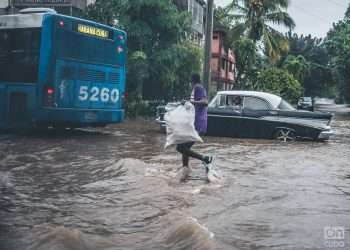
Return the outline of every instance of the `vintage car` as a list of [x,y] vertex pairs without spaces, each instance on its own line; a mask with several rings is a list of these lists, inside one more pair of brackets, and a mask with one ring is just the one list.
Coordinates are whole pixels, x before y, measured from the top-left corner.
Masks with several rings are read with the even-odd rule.
[[[291,105],[280,97],[275,95],[263,92],[247,91],[219,91],[208,105],[208,126],[207,135],[214,136],[252,138],[271,138],[286,141],[292,141],[298,138],[318,140],[327,140],[333,134],[330,125],[332,114],[320,112],[314,112],[297,110]],[[157,121],[164,129],[165,125],[164,118],[164,113],[173,109],[181,103],[170,103],[165,106],[161,106],[157,108]]]

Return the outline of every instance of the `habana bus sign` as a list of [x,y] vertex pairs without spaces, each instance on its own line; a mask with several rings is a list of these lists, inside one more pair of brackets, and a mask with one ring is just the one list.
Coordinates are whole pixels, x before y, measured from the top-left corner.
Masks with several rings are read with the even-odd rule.
[[108,38],[109,36],[109,32],[105,30],[98,28],[81,24],[78,24],[78,32],[94,36],[102,38]]

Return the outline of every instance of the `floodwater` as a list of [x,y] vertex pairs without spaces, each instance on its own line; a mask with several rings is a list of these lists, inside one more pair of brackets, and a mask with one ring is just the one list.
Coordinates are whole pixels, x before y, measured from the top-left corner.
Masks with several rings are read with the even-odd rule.
[[216,155],[216,165],[225,178],[219,183],[206,183],[203,165],[192,160],[193,172],[189,181],[180,184],[175,177],[182,160],[174,149],[163,150],[165,136],[158,131],[158,127],[151,121],[130,121],[103,129],[87,129],[57,133],[51,132],[29,135],[0,135],[0,250],[58,250],[181,249],[209,250],[216,249],[350,249],[350,116],[338,115],[332,123],[337,134],[327,143],[302,142],[284,143],[275,141],[206,137],[205,143],[194,147],[199,152]]

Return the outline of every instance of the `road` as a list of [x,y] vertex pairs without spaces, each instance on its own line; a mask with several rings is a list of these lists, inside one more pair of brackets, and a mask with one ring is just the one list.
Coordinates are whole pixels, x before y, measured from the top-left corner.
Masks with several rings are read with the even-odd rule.
[[350,167],[350,117],[346,107],[332,106],[332,111],[340,111],[332,124],[337,134],[329,141],[324,143],[308,142],[283,143],[270,140],[260,140],[205,137],[203,144],[195,145],[195,149],[203,153],[216,155],[216,165],[224,175],[223,182],[209,184],[205,180],[204,168],[199,162],[191,161],[193,173],[189,181],[180,184],[175,177],[182,158],[173,149],[163,150],[165,138],[153,121],[135,120],[103,129],[86,129],[56,133],[52,131],[26,135],[0,135],[0,250],[34,250],[96,249],[196,249],[200,250],[213,249],[350,249]]

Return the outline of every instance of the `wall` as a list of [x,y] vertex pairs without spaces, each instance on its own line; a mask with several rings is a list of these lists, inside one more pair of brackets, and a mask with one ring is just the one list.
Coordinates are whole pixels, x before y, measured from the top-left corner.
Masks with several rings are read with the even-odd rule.
[[220,49],[220,39],[218,35],[214,34],[213,36],[212,45],[212,53],[219,53]]
[[221,90],[230,89],[232,88],[234,83],[235,77],[235,57],[233,49],[224,49],[222,40],[223,41],[225,34],[225,32],[221,30],[218,31],[214,31],[212,43],[212,56],[211,60],[212,80],[211,89]]

